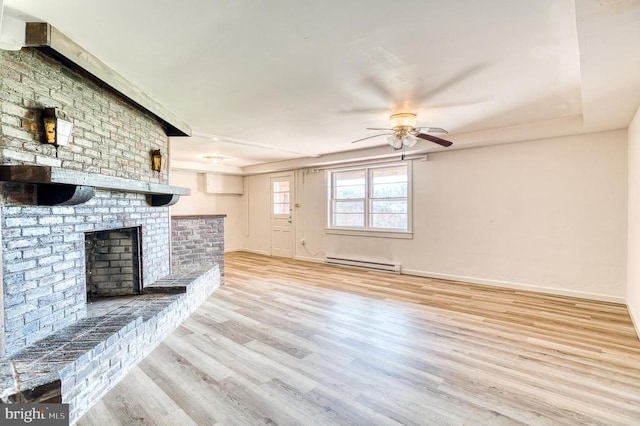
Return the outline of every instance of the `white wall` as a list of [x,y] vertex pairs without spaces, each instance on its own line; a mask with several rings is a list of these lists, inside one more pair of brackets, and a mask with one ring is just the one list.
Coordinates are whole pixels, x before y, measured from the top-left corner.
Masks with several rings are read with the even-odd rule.
[[626,295],[628,309],[632,318],[639,337],[640,337],[640,107],[636,113],[628,129],[628,168],[629,172],[628,181],[628,250],[627,254],[628,274],[627,290]]
[[270,175],[256,175],[245,177],[245,192],[243,196],[247,215],[243,245],[244,250],[266,255],[270,255],[270,216]]
[[[414,236],[412,240],[391,239],[324,234],[326,203],[324,174],[298,170],[296,200],[301,206],[296,211],[296,255],[300,258],[335,256],[402,264],[407,273],[620,302],[625,301],[627,217],[627,134],[622,130],[616,131],[430,154],[427,162],[414,161]],[[264,251],[261,232],[268,228],[268,191],[258,188],[268,187],[268,176],[251,176],[252,190],[248,196],[250,233],[244,244],[247,250]],[[299,243],[303,239],[307,242],[304,247]]]
[[171,185],[191,188],[191,196],[181,196],[179,201],[171,209],[171,215],[195,215],[218,214],[226,214],[225,223],[225,251],[234,251],[239,250],[243,247],[244,221],[245,216],[243,198],[239,195],[229,195],[209,194],[205,193],[206,174],[193,171],[171,170]]

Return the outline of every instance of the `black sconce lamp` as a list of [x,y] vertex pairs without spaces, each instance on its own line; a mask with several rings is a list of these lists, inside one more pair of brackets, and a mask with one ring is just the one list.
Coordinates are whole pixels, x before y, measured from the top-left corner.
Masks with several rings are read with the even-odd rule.
[[161,171],[162,161],[162,156],[161,151],[160,149],[156,149],[151,151],[151,166],[152,170],[156,172],[160,172]]
[[45,133],[44,143],[50,144],[56,147],[69,144],[71,134],[73,127],[73,123],[63,119],[60,116],[59,110],[55,108],[45,108],[43,112],[43,121]]

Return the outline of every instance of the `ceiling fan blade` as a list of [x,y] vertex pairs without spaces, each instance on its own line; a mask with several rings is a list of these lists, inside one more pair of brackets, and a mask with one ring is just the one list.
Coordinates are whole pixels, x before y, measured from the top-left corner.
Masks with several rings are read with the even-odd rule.
[[449,133],[444,129],[436,127],[416,127],[415,130],[418,133]]
[[389,128],[366,128],[369,130],[380,130],[389,131],[393,131],[393,129]]
[[436,87],[429,90],[421,91],[416,97],[418,102],[421,103],[428,102],[432,97],[463,81],[472,76],[479,71],[487,67],[488,64],[484,63],[479,63],[463,70],[449,78]]
[[[350,143],[355,143],[369,139],[381,136],[393,134],[391,133],[381,133],[383,134],[379,134],[371,136],[370,136],[353,141]],[[388,129],[383,129],[386,130]]]
[[390,109],[387,107],[382,108],[382,107],[377,108],[375,107],[371,108],[367,108],[353,107],[355,108],[350,108],[338,111],[341,114],[376,114],[389,113]]
[[371,75],[364,79],[364,83],[370,87],[373,91],[377,93],[381,100],[385,102],[395,101],[395,93],[391,90],[376,76]]
[[417,137],[428,141],[433,142],[442,146],[447,147],[451,146],[453,143],[447,140],[439,138],[438,137],[422,133],[419,133],[415,135]]

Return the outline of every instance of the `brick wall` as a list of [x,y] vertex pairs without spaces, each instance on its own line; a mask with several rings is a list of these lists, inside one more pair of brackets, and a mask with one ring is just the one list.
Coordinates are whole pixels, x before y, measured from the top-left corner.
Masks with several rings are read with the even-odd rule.
[[[139,109],[105,87],[95,82],[83,72],[69,67],[35,49],[23,49],[16,52],[0,50],[0,105],[2,113],[0,155],[0,164],[34,164],[54,166],[151,182],[165,183],[167,179],[166,169],[159,175],[150,170],[150,150],[159,149],[166,153],[167,139],[163,126],[150,114]],[[58,107],[74,125],[71,144],[59,149],[57,159],[54,146],[39,143],[42,139],[41,112],[44,107]]]
[[171,236],[172,244],[171,253],[172,257],[171,262],[173,270],[178,270],[189,266],[210,265],[219,264],[222,283],[224,282],[224,219],[225,215],[203,215],[201,216],[172,216],[171,221]]
[[[95,198],[79,206],[45,207],[35,205],[35,186],[3,183],[0,187],[4,321],[4,345],[0,353],[11,354],[84,316],[86,299],[84,233],[95,230],[140,226],[142,241],[142,282],[143,286],[169,273],[169,212],[167,207],[148,207],[142,194],[97,190]],[[150,150],[159,149],[166,153],[167,141],[163,125],[150,114],[139,109],[83,73],[35,49],[23,49],[17,52],[0,50],[0,164],[30,164],[45,165],[157,183],[167,183],[167,172],[154,173],[150,168]],[[56,107],[65,113],[66,119],[74,123],[71,144],[60,148],[57,155],[54,147],[40,143],[42,130],[40,115],[43,107]]]

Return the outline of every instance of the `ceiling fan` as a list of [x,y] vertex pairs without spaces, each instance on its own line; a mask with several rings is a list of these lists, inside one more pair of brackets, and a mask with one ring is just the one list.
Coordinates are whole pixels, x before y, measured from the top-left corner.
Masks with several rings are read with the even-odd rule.
[[422,139],[447,147],[451,146],[453,142],[428,134],[429,133],[449,133],[442,128],[432,127],[415,127],[416,123],[416,114],[410,113],[398,113],[390,116],[390,128],[366,128],[369,130],[383,130],[389,132],[366,137],[352,142],[355,143],[365,140],[381,136],[388,135],[387,142],[396,150],[413,147],[418,142],[418,138]]

